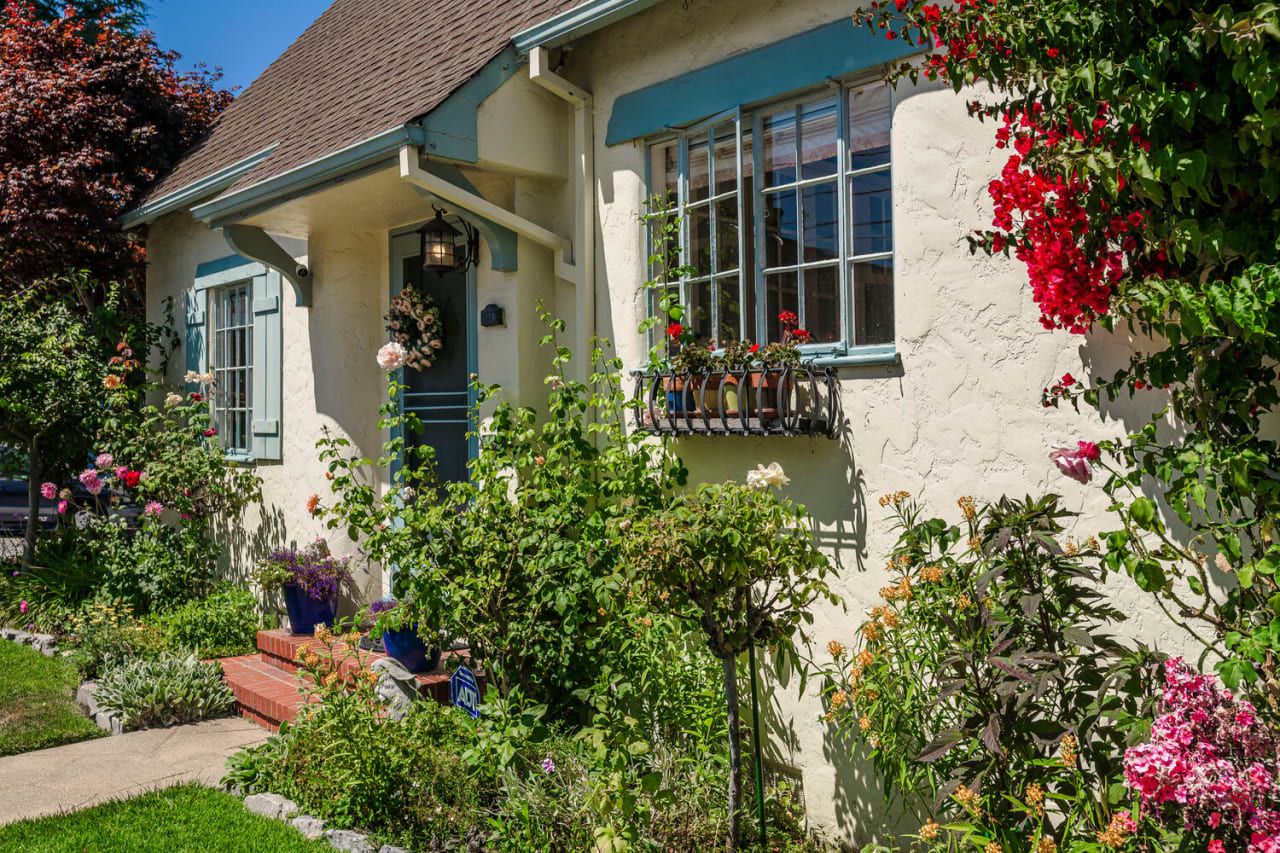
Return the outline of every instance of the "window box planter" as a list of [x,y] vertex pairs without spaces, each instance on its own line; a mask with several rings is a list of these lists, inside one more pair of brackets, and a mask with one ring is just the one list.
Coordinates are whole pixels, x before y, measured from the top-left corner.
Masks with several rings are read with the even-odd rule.
[[784,365],[691,373],[652,371],[637,373],[632,406],[637,429],[654,434],[675,435],[801,435],[835,437],[838,420],[838,399],[835,372],[830,368]]

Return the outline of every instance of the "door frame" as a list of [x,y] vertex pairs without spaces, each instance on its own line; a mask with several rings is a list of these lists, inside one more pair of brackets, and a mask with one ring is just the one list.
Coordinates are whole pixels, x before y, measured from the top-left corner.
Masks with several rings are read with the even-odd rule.
[[[465,310],[466,323],[467,403],[469,413],[473,410],[476,403],[476,394],[469,377],[478,373],[478,324],[479,314],[477,292],[477,266],[471,263],[465,273],[466,287]],[[389,262],[388,277],[388,301],[403,288],[403,259],[420,253],[417,233],[429,220],[425,219],[417,223],[390,230],[388,237]],[[467,447],[468,462],[476,458],[479,448],[477,433],[478,425],[473,417],[469,415]],[[398,457],[392,461],[392,480],[398,474],[402,459]],[[405,411],[402,390],[397,401],[398,410],[402,417]],[[398,379],[403,386],[404,378],[404,367],[397,369]],[[399,427],[392,429],[392,438],[400,438]],[[461,218],[451,214],[446,216],[446,220]],[[411,235],[415,241],[411,244],[404,239]],[[468,465],[468,478],[471,471]]]

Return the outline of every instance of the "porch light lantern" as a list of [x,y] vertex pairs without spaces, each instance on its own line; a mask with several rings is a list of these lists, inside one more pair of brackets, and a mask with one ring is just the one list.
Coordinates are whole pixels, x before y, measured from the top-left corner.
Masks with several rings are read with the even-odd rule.
[[[476,230],[463,219],[463,233],[445,221],[443,209],[433,207],[436,217],[420,229],[423,270],[434,271],[440,275],[453,271],[463,271],[476,263],[478,255],[478,236]],[[459,237],[465,238],[462,242],[457,241]]]

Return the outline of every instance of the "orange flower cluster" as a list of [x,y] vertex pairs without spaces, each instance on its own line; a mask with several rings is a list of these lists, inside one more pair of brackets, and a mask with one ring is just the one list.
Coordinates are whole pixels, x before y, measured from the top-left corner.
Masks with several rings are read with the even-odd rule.
[[900,506],[906,499],[910,498],[910,493],[900,490],[896,492],[887,494],[880,496],[879,503],[882,508],[891,504],[896,507]]
[[875,658],[874,654],[870,650],[864,649],[857,655],[857,663],[864,669],[870,666],[874,663]]
[[1049,836],[1042,836],[1037,845],[1037,853],[1057,853],[1057,846],[1055,840]]
[[1037,784],[1033,783],[1028,788],[1026,792],[1026,799],[1027,803],[1038,816],[1043,816],[1043,811],[1044,793],[1041,787]]
[[920,578],[923,582],[932,583],[938,583],[942,581],[944,573],[940,566],[933,565],[924,567],[920,572]]
[[961,594],[954,599],[954,605],[957,610],[962,611],[969,609],[972,605],[971,599],[966,594]]
[[1078,742],[1076,737],[1071,734],[1066,734],[1062,739],[1059,746],[1059,754],[1064,766],[1069,768],[1075,766],[1077,758],[1078,748]]
[[931,820],[920,828],[919,834],[921,839],[927,841],[933,841],[937,836],[941,826],[935,822]]
[[979,795],[967,786],[962,784],[957,789],[953,796],[956,801],[963,807],[974,815],[979,816],[982,812]]
[[893,585],[883,587],[878,591],[881,597],[890,602],[901,600],[910,600],[913,596],[912,584],[909,577],[903,577],[898,583]]
[[842,657],[845,651],[845,646],[838,641],[833,640],[828,643],[828,650],[832,657],[838,660]]
[[975,501],[972,496],[963,496],[958,499],[957,502],[966,521],[971,522],[975,520],[977,516]]

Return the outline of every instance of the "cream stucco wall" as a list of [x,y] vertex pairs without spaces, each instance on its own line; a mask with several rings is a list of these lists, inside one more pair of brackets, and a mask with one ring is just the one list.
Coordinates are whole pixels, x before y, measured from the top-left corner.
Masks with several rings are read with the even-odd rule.
[[[675,444],[697,480],[740,479],[758,463],[780,462],[792,481],[787,493],[807,506],[840,573],[839,589],[848,609],[822,607],[810,637],[812,652],[821,660],[829,638],[849,643],[887,578],[883,565],[894,540],[877,497],[904,488],[935,512],[958,520],[957,497],[1060,493],[1067,508],[1081,512],[1080,537],[1113,526],[1098,482],[1085,487],[1060,475],[1046,456],[1053,446],[1123,435],[1148,419],[1147,405],[1116,405],[1101,421],[1095,413],[1040,408],[1040,390],[1067,371],[1079,377],[1109,374],[1127,360],[1133,343],[1118,336],[1081,337],[1042,330],[1021,263],[971,255],[962,235],[990,223],[986,187],[1008,155],[993,148],[992,127],[968,118],[964,102],[975,94],[903,88],[896,92],[892,127],[896,332],[901,364],[839,370],[844,426],[837,440],[800,438],[687,437]],[[579,42],[561,73],[592,91],[595,104],[599,217],[599,329],[613,337],[627,365],[643,364],[646,342],[634,331],[644,312],[645,236],[637,221],[645,196],[645,149],[640,141],[608,147],[601,141],[617,96],[838,19],[859,5],[848,0],[699,0],[687,5],[669,1]],[[831,736],[814,692],[797,700],[794,677],[772,683],[769,744],[777,767],[801,774],[809,818],[844,839],[865,842],[884,835],[894,821],[880,803],[881,784]],[[1117,605],[1132,616],[1124,632],[1175,652],[1187,641],[1129,581],[1110,583]]]

